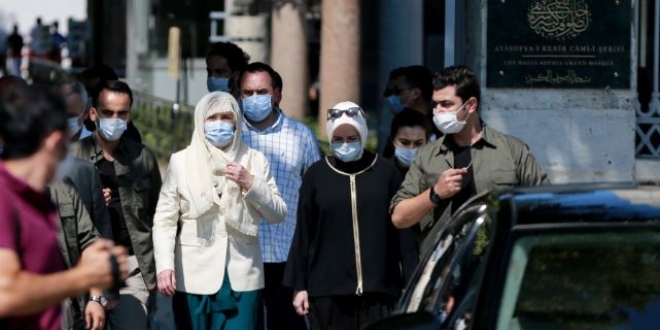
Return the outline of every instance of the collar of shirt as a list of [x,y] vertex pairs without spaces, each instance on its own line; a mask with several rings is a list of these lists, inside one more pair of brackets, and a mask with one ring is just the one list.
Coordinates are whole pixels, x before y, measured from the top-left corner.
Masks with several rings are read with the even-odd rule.
[[33,189],[23,180],[12,175],[5,167],[4,162],[0,161],[0,186],[4,186],[8,190],[12,190],[22,199],[33,205],[36,209],[45,214],[52,212],[55,208],[55,207],[48,197],[46,193],[39,192]]
[[243,120],[244,123],[247,128],[251,131],[262,134],[267,134],[277,130],[280,129],[283,124],[284,120],[284,114],[283,114],[281,109],[277,108],[277,120],[272,125],[268,127],[263,130],[259,130],[259,129],[250,124],[248,120]]
[[[481,143],[485,146],[496,149],[496,145],[492,142],[492,138],[490,130],[486,124],[482,122],[482,134],[479,140],[472,145],[475,146]],[[441,139],[436,156],[441,154],[446,155],[452,149],[449,145],[449,141],[447,139],[448,135],[444,135]]]

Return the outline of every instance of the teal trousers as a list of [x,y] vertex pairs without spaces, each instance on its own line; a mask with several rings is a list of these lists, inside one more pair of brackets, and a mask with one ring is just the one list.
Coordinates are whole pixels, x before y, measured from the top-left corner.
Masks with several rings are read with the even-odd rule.
[[177,329],[206,330],[245,330],[256,329],[262,317],[262,290],[243,292],[233,291],[226,270],[223,283],[219,291],[212,295],[203,295],[191,294],[177,291],[173,298],[173,312]]

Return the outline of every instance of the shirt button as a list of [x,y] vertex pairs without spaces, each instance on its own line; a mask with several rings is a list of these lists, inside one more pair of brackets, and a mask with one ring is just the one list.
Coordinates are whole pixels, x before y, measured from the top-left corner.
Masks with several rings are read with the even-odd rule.
[[226,238],[227,237],[227,233],[225,232],[223,232],[219,235],[223,238]]

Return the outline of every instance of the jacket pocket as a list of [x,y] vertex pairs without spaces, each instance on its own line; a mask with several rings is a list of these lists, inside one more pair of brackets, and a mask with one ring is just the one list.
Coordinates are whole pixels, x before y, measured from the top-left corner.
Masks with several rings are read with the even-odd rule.
[[492,171],[491,178],[492,181],[496,187],[505,187],[518,186],[519,182],[517,175],[516,170],[513,169],[509,170],[496,170],[498,169]]
[[141,221],[146,221],[147,217],[146,211],[150,207],[149,203],[150,189],[151,185],[148,178],[141,178],[135,181],[133,188],[134,192],[133,205],[136,207],[138,215]]

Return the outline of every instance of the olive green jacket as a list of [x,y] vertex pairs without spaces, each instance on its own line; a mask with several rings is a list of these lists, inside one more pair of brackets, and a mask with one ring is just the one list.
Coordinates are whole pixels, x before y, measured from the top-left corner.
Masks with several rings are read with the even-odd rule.
[[[138,261],[139,267],[147,287],[150,291],[155,288],[156,284],[155,264],[154,260],[152,235],[153,219],[162,181],[157,161],[154,155],[146,146],[127,138],[122,138],[117,148],[113,154],[115,171],[117,178],[120,202],[122,210],[131,239],[132,246]],[[103,158],[103,151],[94,139],[93,135],[77,142],[73,146],[74,156],[94,164]]]
[[[56,205],[58,209],[58,234],[57,239],[59,247],[65,262],[68,268],[74,267],[80,258],[83,250],[101,236],[99,234],[95,228],[84,204],[73,186],[60,181],[52,184],[48,189],[51,199]],[[87,299],[87,295],[81,295],[75,298],[75,302],[72,300],[66,302],[67,309],[66,312],[70,314],[70,318],[75,319],[82,317],[82,311]]]
[[[514,137],[502,133],[490,128],[484,124],[481,139],[474,144],[471,149],[472,169],[477,194],[495,188],[549,184],[548,176],[530,152],[526,144]],[[420,148],[414,161],[407,173],[403,183],[391,202],[390,211],[403,200],[417,196],[436,184],[440,174],[449,169],[453,168],[454,158],[453,151],[447,146],[446,135],[433,142]],[[452,200],[450,198],[443,201],[426,217],[420,223],[423,241],[421,251],[426,251],[438,232],[450,217]]]

